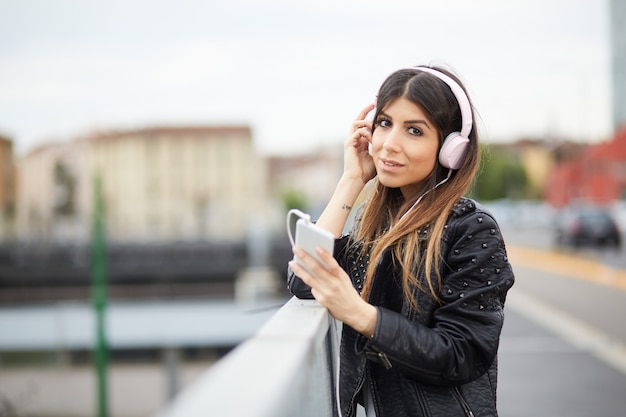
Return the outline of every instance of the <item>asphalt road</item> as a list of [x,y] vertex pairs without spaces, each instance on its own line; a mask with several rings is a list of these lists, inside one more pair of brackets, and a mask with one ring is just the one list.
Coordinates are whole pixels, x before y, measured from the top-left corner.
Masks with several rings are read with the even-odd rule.
[[[505,311],[506,316],[499,356],[499,409],[501,417],[545,416],[550,417],[622,417],[626,416],[626,304],[626,254],[612,251],[589,250],[552,252],[552,240],[548,230],[519,229],[503,229],[517,282],[509,294]],[[542,251],[541,259],[518,256],[519,247]],[[607,271],[614,271],[612,280],[597,279],[598,271]]]

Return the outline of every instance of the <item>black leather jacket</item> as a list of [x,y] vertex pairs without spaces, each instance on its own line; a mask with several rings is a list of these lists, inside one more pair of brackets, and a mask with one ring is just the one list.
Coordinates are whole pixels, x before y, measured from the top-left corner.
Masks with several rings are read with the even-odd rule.
[[[377,417],[426,416],[430,417],[463,416],[496,416],[497,353],[504,316],[503,308],[507,292],[515,281],[499,228],[493,217],[486,209],[470,199],[462,199],[454,208],[442,237],[442,280],[441,303],[437,303],[427,291],[415,291],[421,311],[410,311],[397,284],[401,273],[394,268],[391,252],[385,253],[376,271],[370,301],[379,310],[375,333],[369,340],[348,326],[343,326],[340,360],[341,377],[340,388],[342,417],[355,416],[357,401],[362,403],[362,388],[366,380],[370,382]],[[336,240],[335,257],[348,273],[357,289],[361,291],[367,260],[358,260],[354,251],[348,249],[348,236]],[[288,278],[289,290],[299,298],[312,298],[309,287],[290,272]]]

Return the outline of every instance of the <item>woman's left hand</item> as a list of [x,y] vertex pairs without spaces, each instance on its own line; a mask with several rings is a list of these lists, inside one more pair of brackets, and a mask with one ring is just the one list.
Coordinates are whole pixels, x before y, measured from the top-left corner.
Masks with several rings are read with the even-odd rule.
[[320,304],[328,309],[332,316],[350,326],[367,337],[371,336],[374,332],[377,318],[377,309],[363,300],[353,285],[347,274],[339,265],[332,255],[322,248],[316,248],[316,254],[322,259],[323,263],[318,262],[315,258],[299,247],[295,247],[293,252],[306,266],[313,273],[309,272],[293,260],[289,264],[293,272],[311,287],[311,293]]

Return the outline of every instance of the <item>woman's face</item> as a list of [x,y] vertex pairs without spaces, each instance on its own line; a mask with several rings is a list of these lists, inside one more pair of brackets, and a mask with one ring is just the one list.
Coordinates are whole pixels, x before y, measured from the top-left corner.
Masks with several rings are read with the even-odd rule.
[[423,190],[426,181],[433,171],[437,160],[439,145],[439,133],[420,107],[407,99],[400,97],[389,102],[380,112],[377,119],[372,139],[372,153],[379,181],[385,186],[392,188],[399,188],[406,200]]

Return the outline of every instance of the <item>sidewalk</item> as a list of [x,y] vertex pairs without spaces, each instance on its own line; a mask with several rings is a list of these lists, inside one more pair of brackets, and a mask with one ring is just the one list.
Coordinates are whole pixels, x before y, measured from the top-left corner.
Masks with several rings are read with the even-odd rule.
[[[624,417],[626,413],[626,350],[623,343],[574,316],[569,312],[560,310],[532,295],[530,281],[539,279],[545,283],[546,277],[531,276],[530,271],[523,268],[517,268],[517,284],[510,293],[505,310],[506,316],[499,353],[498,409],[501,417]],[[568,293],[568,288],[563,288],[563,297],[574,296]]]

